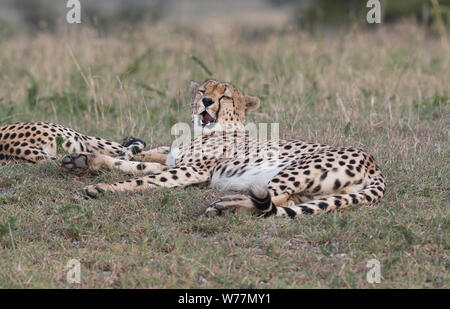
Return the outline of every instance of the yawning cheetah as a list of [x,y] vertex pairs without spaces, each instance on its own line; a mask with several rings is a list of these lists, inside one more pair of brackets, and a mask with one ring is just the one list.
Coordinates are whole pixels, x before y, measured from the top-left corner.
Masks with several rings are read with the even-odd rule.
[[[214,188],[235,190],[242,193],[223,197],[209,206],[205,214],[209,216],[218,215],[228,212],[252,211],[268,216],[287,216],[293,218],[306,214],[325,212],[357,204],[378,202],[385,192],[385,181],[372,156],[360,149],[349,147],[337,147],[298,140],[288,140],[270,141],[262,143],[248,134],[243,125],[247,113],[257,109],[260,103],[257,97],[242,94],[238,89],[231,84],[210,80],[200,84],[192,81],[190,87],[193,119],[201,122],[202,134],[178,149],[172,149],[169,155],[160,155],[159,161],[147,162],[132,162],[124,159],[84,152],[71,154],[63,159],[63,166],[70,169],[83,169],[96,170],[104,168],[116,168],[136,174],[147,174],[140,177],[112,184],[102,183],[85,187],[82,192],[91,197],[108,192],[145,190],[158,187],[173,188],[208,182]],[[166,164],[161,164],[161,158],[166,158]]]

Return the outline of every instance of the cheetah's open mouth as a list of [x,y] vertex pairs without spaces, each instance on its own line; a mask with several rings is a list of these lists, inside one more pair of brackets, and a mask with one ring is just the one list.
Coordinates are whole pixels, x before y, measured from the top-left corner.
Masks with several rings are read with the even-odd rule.
[[216,120],[212,115],[211,117],[210,113],[206,110],[201,113],[202,119],[202,126],[204,127],[209,124],[212,123],[216,122]]

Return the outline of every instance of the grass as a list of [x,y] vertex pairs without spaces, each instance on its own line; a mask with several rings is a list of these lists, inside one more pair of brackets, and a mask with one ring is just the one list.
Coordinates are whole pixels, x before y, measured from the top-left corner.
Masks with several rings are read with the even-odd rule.
[[[231,216],[210,219],[198,217],[208,204],[223,193],[203,187],[107,195],[95,200],[84,200],[77,191],[87,184],[122,180],[130,176],[115,171],[80,177],[65,173],[54,163],[37,165],[9,164],[0,167],[0,288],[122,287],[194,288],[449,288],[449,251],[450,153],[448,137],[450,104],[449,49],[414,25],[401,23],[393,28],[380,27],[370,32],[355,30],[330,36],[291,31],[258,32],[237,27],[232,31],[217,32],[160,24],[133,32],[104,36],[89,28],[72,29],[65,34],[18,35],[0,40],[0,123],[37,120],[55,121],[88,134],[119,140],[128,134],[140,137],[153,146],[170,144],[174,137],[169,134],[171,126],[180,121],[189,122],[189,80],[202,81],[210,76],[233,83],[245,91],[262,97],[262,107],[248,118],[251,122],[279,122],[281,136],[337,145],[352,145],[364,148],[375,156],[388,182],[386,195],[378,205],[353,207],[343,212],[307,217],[297,221],[272,218],[266,220],[248,216]],[[66,280],[67,262],[71,259],[81,260],[81,284],[69,285]],[[371,284],[366,281],[367,261],[374,258],[381,262],[381,284]]]

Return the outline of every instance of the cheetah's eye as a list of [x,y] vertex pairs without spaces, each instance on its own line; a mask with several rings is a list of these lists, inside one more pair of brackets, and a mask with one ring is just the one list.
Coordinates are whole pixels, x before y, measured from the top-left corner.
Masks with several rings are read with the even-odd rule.
[[205,94],[205,90],[199,90],[199,92],[201,95]]
[[232,98],[228,96],[227,96],[223,95],[225,96],[220,97],[219,101],[221,101],[223,99],[227,100],[231,100]]

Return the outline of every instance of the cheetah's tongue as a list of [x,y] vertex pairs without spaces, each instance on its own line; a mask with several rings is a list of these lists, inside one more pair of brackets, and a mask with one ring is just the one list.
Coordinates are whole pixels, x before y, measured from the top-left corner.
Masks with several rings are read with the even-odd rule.
[[202,124],[205,125],[209,124],[210,123],[215,121],[215,120],[209,113],[205,111],[202,118]]

